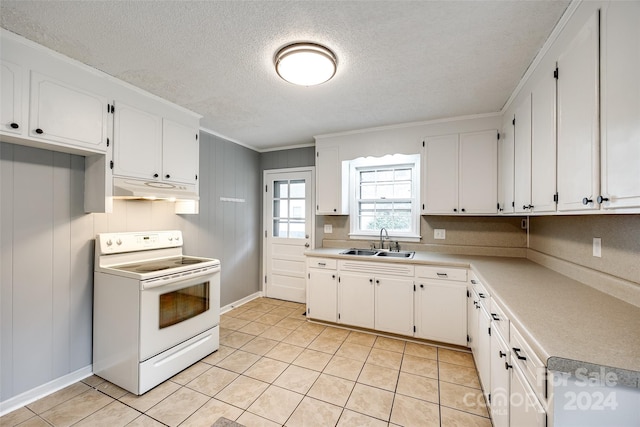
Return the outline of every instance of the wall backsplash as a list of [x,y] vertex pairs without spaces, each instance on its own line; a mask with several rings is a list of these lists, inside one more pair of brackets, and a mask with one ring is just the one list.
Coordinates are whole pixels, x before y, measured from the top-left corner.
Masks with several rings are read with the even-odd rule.
[[[552,256],[556,258],[640,284],[640,215],[633,214],[629,215],[595,215],[530,217],[530,249]],[[602,258],[592,257],[593,237],[601,237]]]
[[[521,217],[466,217],[444,216],[421,216],[421,231],[422,239],[420,243],[401,243],[401,248],[413,250],[422,250],[463,254],[519,256],[525,256],[527,240],[526,230],[520,229]],[[350,225],[348,216],[317,216],[318,241],[325,247],[368,247],[370,243],[377,239],[365,240],[350,240],[348,235]],[[433,229],[446,229],[446,240],[434,240],[433,235]],[[331,224],[333,229],[331,234],[323,234],[323,224]]]

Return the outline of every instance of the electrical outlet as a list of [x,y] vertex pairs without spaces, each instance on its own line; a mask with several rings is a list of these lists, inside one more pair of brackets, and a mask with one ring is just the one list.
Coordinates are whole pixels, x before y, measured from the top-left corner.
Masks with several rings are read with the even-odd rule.
[[445,239],[446,234],[446,230],[444,229],[434,229],[434,239]]
[[601,257],[601,238],[595,237],[593,239],[593,256],[596,257]]
[[327,234],[331,234],[332,232],[332,224],[325,224],[324,227],[324,233]]
[[527,218],[523,218],[522,220],[521,218],[521,229],[526,230],[528,229],[528,220]]

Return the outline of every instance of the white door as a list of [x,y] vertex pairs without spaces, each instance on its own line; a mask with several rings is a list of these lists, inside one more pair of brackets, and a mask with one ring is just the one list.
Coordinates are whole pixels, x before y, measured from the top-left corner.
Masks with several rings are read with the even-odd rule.
[[303,303],[306,301],[305,258],[304,252],[314,246],[312,236],[314,219],[313,210],[313,168],[301,169],[264,171],[265,190],[264,207],[264,269],[265,273],[264,290],[267,297]]

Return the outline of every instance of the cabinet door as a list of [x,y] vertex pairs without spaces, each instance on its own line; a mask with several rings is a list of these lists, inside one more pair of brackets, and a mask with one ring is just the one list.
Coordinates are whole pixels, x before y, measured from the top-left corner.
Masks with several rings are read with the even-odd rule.
[[517,397],[517,405],[515,398],[509,409],[509,416],[510,426],[525,427],[546,427],[546,413],[517,365],[510,368],[510,394]]
[[425,143],[425,193],[425,212],[432,214],[450,214],[458,212],[458,134],[426,138]]
[[514,128],[512,121],[514,116],[505,116],[503,121],[502,136],[499,142],[499,188],[498,197],[499,209],[501,213],[513,213],[514,211]]
[[596,199],[599,194],[599,132],[598,123],[599,113],[598,109],[599,65],[599,13],[596,11],[558,59],[558,79],[557,83],[558,133],[557,147],[558,165],[558,211],[577,210],[591,210],[599,208]]
[[604,6],[602,19],[601,100],[602,139],[601,144],[601,172],[602,196],[609,200],[603,200],[603,208],[617,208],[640,207],[640,78],[640,2],[609,2]]
[[412,279],[399,279],[395,278],[375,277],[375,329],[388,332],[412,336],[414,323],[414,285]]
[[114,175],[151,180],[160,180],[162,161],[162,121],[161,117],[118,102],[115,106],[114,129]]
[[467,313],[466,284],[462,283],[441,282],[432,280],[420,280],[417,286],[416,299],[416,337],[430,339],[448,343],[467,346]]
[[0,132],[21,135],[26,127],[22,117],[22,67],[6,61],[0,62],[0,79],[1,83],[0,102]]
[[480,380],[485,394],[489,392],[490,388],[490,374],[491,376],[490,363],[490,319],[489,315],[484,308],[480,308],[478,315],[478,347],[476,362]]
[[197,127],[189,126],[167,119],[163,119],[162,144],[162,179],[166,181],[193,184],[197,182],[199,159],[199,154],[198,131]]
[[516,109],[514,123],[514,142],[515,150],[514,157],[515,161],[514,170],[514,189],[515,213],[527,213],[531,212],[530,206],[531,204],[531,94],[529,94]]
[[316,151],[316,214],[330,215],[343,214],[342,193],[342,178],[341,173],[342,171],[338,147],[318,147]]
[[459,187],[458,208],[460,213],[475,214],[495,214],[497,210],[497,129],[488,131],[460,134],[459,139]]
[[32,71],[31,76],[30,121],[29,136],[98,152],[106,152],[108,102],[104,97],[78,89],[70,85]]
[[509,348],[498,332],[494,328],[490,340],[490,348],[491,353],[490,357],[491,387],[491,403],[490,408],[492,421],[494,427],[509,427],[510,380],[510,373],[509,369],[510,359],[510,355]]
[[374,280],[372,276],[352,273],[341,273],[339,280],[339,308],[338,323],[374,329]]
[[337,321],[337,274],[335,270],[309,269],[307,281],[307,317],[314,319],[335,322]]
[[475,293],[470,286],[467,293],[469,295],[467,298],[467,325],[468,345],[477,361],[478,341],[478,332],[479,328],[478,324],[479,320],[478,314],[480,309],[478,304],[478,295]]
[[531,97],[531,202],[533,212],[549,212],[557,210],[554,198],[556,191],[556,83],[552,69],[547,72],[543,72],[539,80],[533,87]]

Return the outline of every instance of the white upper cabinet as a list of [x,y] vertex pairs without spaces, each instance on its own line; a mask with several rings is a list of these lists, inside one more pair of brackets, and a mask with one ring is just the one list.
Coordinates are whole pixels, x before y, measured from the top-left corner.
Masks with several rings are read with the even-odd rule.
[[493,214],[497,212],[497,130],[429,137],[425,139],[424,163],[426,170],[424,174],[425,178],[423,198],[424,202],[423,214]]
[[602,140],[601,145],[601,206],[606,209],[640,207],[640,2],[609,2],[602,11],[601,104]]
[[162,149],[162,163],[163,179],[182,183],[195,184],[198,178],[199,152],[198,129],[193,127],[164,118],[162,126],[162,138],[163,142]]
[[533,212],[552,212],[556,210],[556,203],[555,199],[556,191],[556,80],[552,69],[542,73],[538,82],[533,86],[531,96],[531,203]]
[[495,129],[489,131],[460,134],[459,147],[459,171],[458,202],[460,213],[475,214],[497,213],[497,137],[498,133]]
[[114,145],[113,150],[114,164],[113,175],[151,180],[160,180],[162,171],[162,118],[158,116],[117,101],[115,105],[114,120]]
[[20,66],[7,61],[0,62],[0,79],[1,83],[0,102],[0,132],[19,135],[23,134],[26,128],[22,115],[22,69]]
[[458,209],[458,145],[459,137],[457,134],[425,138],[425,167],[424,200],[425,204],[424,209],[424,213],[435,214],[450,214],[457,213]]
[[514,199],[514,135],[513,116],[504,115],[501,136],[498,149],[498,173],[499,177],[498,182],[498,203],[500,213],[513,213],[515,204]]
[[317,146],[316,151],[316,214],[325,215],[339,215],[347,213],[347,203],[343,202],[342,185],[342,167],[339,158],[339,148],[335,146],[323,147],[325,146]]
[[598,102],[599,74],[599,14],[597,10],[558,57],[557,103],[558,113],[557,165],[558,169],[557,187],[558,191],[558,211],[594,210],[599,208],[596,199],[599,194],[599,106]]
[[530,213],[532,208],[531,199],[531,94],[528,94],[516,109],[513,121],[514,131],[514,144],[515,148],[514,159],[514,193],[515,207],[514,211],[517,213]]

